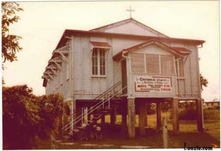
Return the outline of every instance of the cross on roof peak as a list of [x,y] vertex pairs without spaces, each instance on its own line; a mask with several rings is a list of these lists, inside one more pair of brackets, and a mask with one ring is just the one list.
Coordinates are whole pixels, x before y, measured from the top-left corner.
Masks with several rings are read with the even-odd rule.
[[131,7],[130,5],[130,9],[125,10],[130,12],[130,19],[131,17],[132,19],[132,14],[131,13],[135,11],[136,10],[132,10]]

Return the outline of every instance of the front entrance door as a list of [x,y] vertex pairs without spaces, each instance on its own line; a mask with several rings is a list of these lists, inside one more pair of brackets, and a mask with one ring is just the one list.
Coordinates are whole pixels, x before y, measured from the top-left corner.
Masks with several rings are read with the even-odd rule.
[[[125,58],[122,62],[121,60],[121,66],[122,72],[121,77],[122,75],[122,87],[123,89],[126,85],[127,87],[127,71],[126,64],[126,60]],[[127,94],[127,88],[125,88],[122,92],[122,94]]]

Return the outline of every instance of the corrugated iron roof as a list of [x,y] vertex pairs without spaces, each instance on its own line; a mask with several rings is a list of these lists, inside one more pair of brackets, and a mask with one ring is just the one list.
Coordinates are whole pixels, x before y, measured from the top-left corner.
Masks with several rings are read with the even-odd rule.
[[106,42],[100,42],[90,41],[90,42],[93,46],[102,47],[112,47]]
[[163,37],[147,36],[139,35],[127,34],[113,33],[101,32],[93,31],[75,30],[66,29],[63,34],[56,48],[57,49],[63,46],[64,44],[68,39],[67,40],[66,36],[79,35],[97,36],[106,37],[115,37],[129,39],[134,39],[149,40],[154,38],[160,40],[164,41],[183,42],[187,42],[196,43],[198,45],[202,44],[206,41],[202,40],[190,39],[177,38]]

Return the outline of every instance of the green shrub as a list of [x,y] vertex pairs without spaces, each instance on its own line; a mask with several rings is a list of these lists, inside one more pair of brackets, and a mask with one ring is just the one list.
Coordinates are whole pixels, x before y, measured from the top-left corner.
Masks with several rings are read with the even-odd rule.
[[181,105],[183,106],[181,111],[179,113],[179,119],[184,120],[195,120],[197,119],[197,115],[196,106],[195,102],[186,102]]
[[220,118],[220,110],[213,110],[205,109],[204,112],[204,119],[211,120],[219,120]]
[[179,119],[182,120],[196,120],[197,118],[197,114],[196,109],[187,109],[189,110],[184,109],[186,110],[181,110],[179,114]]
[[63,101],[63,97],[58,94],[54,94],[46,96],[46,95],[38,97],[32,94],[32,89],[27,87],[27,85],[21,85],[23,86],[3,87],[3,149],[29,149],[34,148],[37,144],[36,142],[40,139],[47,139],[53,131],[57,132],[59,123],[59,117],[65,113],[63,108],[65,105]]
[[[184,120],[197,120],[197,110],[193,107],[191,108],[185,109],[180,111],[179,115],[179,119]],[[207,120],[219,120],[220,118],[220,110],[214,110],[204,109],[204,119]]]

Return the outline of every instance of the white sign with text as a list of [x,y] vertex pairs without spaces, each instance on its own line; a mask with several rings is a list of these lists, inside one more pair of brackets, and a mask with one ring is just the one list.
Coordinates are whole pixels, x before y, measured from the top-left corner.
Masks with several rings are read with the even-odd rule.
[[172,78],[170,77],[165,77],[149,76],[135,76],[135,92],[171,92],[172,90]]

